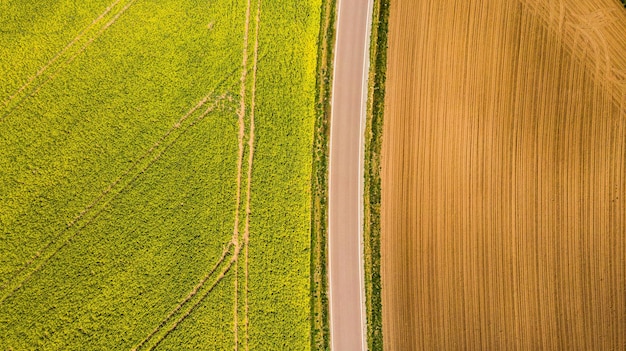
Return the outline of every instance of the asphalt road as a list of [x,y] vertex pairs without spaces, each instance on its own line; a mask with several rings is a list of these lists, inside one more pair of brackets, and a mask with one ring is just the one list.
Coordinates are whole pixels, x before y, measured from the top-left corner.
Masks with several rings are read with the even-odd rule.
[[331,349],[338,351],[367,350],[363,263],[363,155],[367,89],[367,77],[369,66],[369,40],[373,0],[338,0],[338,6],[331,121],[329,179],[329,288],[331,343]]

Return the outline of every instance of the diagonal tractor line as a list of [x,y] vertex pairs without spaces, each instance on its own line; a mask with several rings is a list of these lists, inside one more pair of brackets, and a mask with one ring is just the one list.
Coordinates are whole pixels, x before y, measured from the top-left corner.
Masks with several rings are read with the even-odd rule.
[[[213,275],[226,258],[233,244],[231,240],[225,247],[220,257],[209,272],[206,273],[199,282],[177,306],[169,312],[167,316],[161,321],[159,325],[152,330],[147,336],[132,349],[132,351],[136,351],[142,347],[161,330],[165,327],[175,314],[180,311],[183,307],[195,297],[205,284]],[[218,279],[221,280],[224,274],[223,272]],[[216,283],[215,281],[209,290],[211,290]]]
[[2,103],[6,107],[12,100],[29,86],[35,79],[41,75],[78,41],[95,25],[107,15],[121,0],[116,0],[108,6],[103,13],[102,13],[96,18],[86,27],[74,38],[51,59],[46,63],[32,76],[14,93],[6,100]]
[[241,246],[235,247],[235,251],[233,255],[229,261],[227,266],[223,270],[210,287],[204,292],[200,296],[198,300],[194,303],[173,323],[166,329],[164,330],[163,334],[157,337],[155,343],[147,350],[152,350],[159,346],[162,341],[173,331],[190,315],[198,308],[205,299],[211,293],[218,283],[222,281],[225,276],[231,268],[236,262],[238,256],[241,249]]
[[[248,0],[245,20],[242,59],[242,72],[240,80],[241,84],[240,97],[240,106],[238,110],[238,147],[236,199],[233,234],[228,247],[232,246],[236,249],[228,265],[219,277],[203,296],[180,318],[169,327],[162,336],[158,338],[155,344],[149,348],[151,350],[158,346],[167,336],[172,331],[192,312],[213,289],[218,282],[222,279],[228,270],[234,265],[235,269],[234,319],[235,349],[238,343],[237,336],[238,329],[237,324],[238,303],[237,302],[237,272],[236,272],[238,257],[243,246],[239,242],[239,218],[241,194],[241,183],[243,162],[245,127],[245,116],[246,106],[245,102],[246,88],[245,86],[248,68],[247,67],[247,58],[248,38],[251,0]],[[201,282],[196,286],[183,302],[176,306],[158,326],[132,350],[135,351],[141,348],[163,328],[168,322],[197,292],[205,283],[209,276],[205,276]],[[253,70],[253,76],[256,77],[256,61],[258,57],[258,50],[255,50],[255,62]],[[254,47],[258,47],[258,33],[257,40]],[[225,256],[222,256],[219,262],[221,263]]]
[[111,25],[115,23],[118,19],[129,7],[133,5],[136,0],[131,0],[127,5],[108,22],[97,32],[95,36],[90,38],[81,48],[64,62],[64,66],[58,69],[39,85],[33,93],[28,96],[36,95],[42,88],[45,84],[57,77],[64,67],[68,65],[74,61],[80,54],[106,31]]
[[244,328],[245,332],[244,339],[245,350],[249,350],[249,326],[248,281],[249,275],[248,250],[250,227],[251,203],[251,191],[252,171],[254,154],[255,128],[256,88],[258,61],[259,35],[261,8],[261,0],[257,0],[257,9],[255,27],[255,34],[254,53],[252,75],[251,104],[250,111],[250,121],[248,147],[247,191],[246,200],[246,220],[244,230],[244,320]]
[[66,231],[46,245],[47,250],[33,258],[29,264],[21,268],[18,274],[14,275],[9,283],[4,285],[0,299],[0,305],[24,284],[33,274],[37,272],[53,257],[64,247],[69,244],[71,240],[100,215],[109,203],[130,186],[151,166],[166,152],[175,144],[184,133],[201,121],[211,112],[215,110],[224,99],[225,94],[218,99],[191,123],[184,127],[178,135],[168,144],[163,147],[161,151],[156,153],[134,176],[106,201],[102,201],[98,209],[83,225],[78,227],[74,226],[75,229]]
[[[147,150],[134,160],[131,166],[121,175],[116,179],[91,202],[83,208],[79,214],[69,222],[67,226],[60,235],[65,231],[71,228],[87,214],[91,211],[93,207],[105,200],[108,195],[118,184],[131,175],[131,174],[140,164],[144,159],[152,153],[174,132],[180,129],[183,124],[192,114],[206,103],[214,93],[227,80],[224,78],[218,82],[214,89],[203,98],[191,109]],[[1,293],[13,279],[40,257],[41,253],[47,250],[53,244],[54,240],[52,240],[38,250],[38,253],[20,267],[0,288]],[[0,299],[1,304],[2,299]]]
[[[37,94],[44,85],[52,80],[66,67],[72,62],[92,43],[99,37],[112,25],[117,21],[119,17],[129,9],[137,0],[131,0],[122,8],[91,37],[85,36],[85,34],[104,18],[109,14],[114,13],[110,11],[122,0],[116,0],[110,6],[63,49],[58,53],[21,87],[4,102],[4,111],[0,117],[0,122],[4,121],[11,113],[17,110],[26,99]],[[79,46],[76,52],[72,53],[70,49],[75,46],[83,37],[88,40],[81,46]],[[59,61],[59,59],[66,54],[71,56]],[[58,61],[60,62],[53,68],[50,67]],[[48,75],[44,74],[49,70],[53,72]]]

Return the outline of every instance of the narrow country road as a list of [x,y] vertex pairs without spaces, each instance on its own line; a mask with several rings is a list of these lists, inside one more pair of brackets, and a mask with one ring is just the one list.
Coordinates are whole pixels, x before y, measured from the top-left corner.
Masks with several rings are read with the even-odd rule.
[[331,351],[367,350],[363,263],[363,235],[362,231],[363,205],[363,161],[364,133],[367,92],[367,77],[369,65],[369,41],[373,0],[337,0],[337,28],[335,49],[331,120],[329,176],[329,257],[328,265],[329,285]]

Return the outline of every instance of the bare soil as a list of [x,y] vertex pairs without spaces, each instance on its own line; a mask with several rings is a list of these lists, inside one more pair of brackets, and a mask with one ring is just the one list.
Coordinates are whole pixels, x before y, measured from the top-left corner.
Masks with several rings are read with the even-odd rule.
[[608,0],[393,0],[390,16],[387,85],[382,160],[381,252],[384,344],[386,350],[623,350],[626,346],[626,65],[626,12],[618,1]]

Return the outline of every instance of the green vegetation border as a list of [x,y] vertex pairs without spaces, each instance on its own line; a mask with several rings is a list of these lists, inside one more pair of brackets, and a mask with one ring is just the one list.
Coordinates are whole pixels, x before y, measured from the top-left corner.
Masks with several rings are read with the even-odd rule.
[[336,0],[323,0],[318,45],[316,115],[313,149],[312,184],[311,266],[311,350],[330,350],[330,337],[327,272],[326,270],[327,254],[328,188],[329,127],[331,107],[330,105],[332,86],[333,58],[335,35]]
[[366,304],[368,325],[367,329],[368,349],[374,351],[383,350],[383,334],[381,288],[380,260],[381,256],[380,247],[380,230],[381,183],[380,178],[384,104],[387,52],[387,37],[390,0],[374,0],[370,53],[370,66],[368,92],[367,121],[365,135],[364,208],[364,245]]

